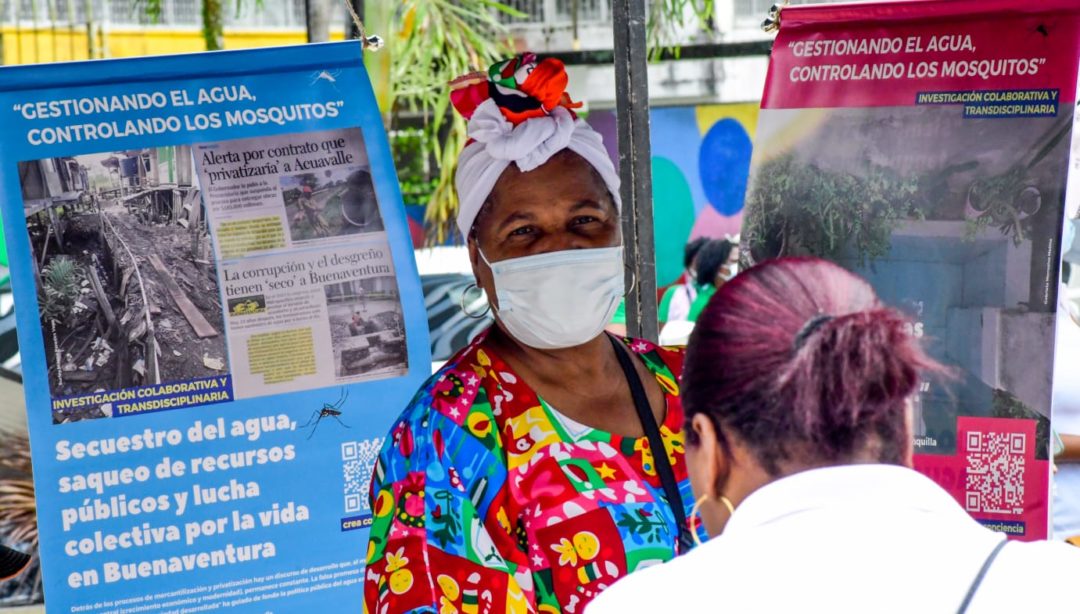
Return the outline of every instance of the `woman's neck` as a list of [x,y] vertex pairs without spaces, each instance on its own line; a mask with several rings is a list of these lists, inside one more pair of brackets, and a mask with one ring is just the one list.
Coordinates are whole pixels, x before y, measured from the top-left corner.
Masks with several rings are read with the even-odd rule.
[[[644,430],[624,373],[612,344],[605,333],[577,347],[557,350],[540,350],[520,344],[501,328],[494,327],[484,343],[545,402],[565,416],[586,426],[626,438],[637,438],[644,435]],[[663,390],[642,361],[634,360],[634,367],[645,388],[654,417],[659,425],[666,419],[666,406]]]
[[486,341],[498,355],[516,371],[526,376],[530,375],[545,383],[589,381],[594,378],[615,373],[619,368],[606,334],[602,334],[590,341],[575,347],[551,350],[534,348],[520,343],[504,330],[496,323],[489,333]]

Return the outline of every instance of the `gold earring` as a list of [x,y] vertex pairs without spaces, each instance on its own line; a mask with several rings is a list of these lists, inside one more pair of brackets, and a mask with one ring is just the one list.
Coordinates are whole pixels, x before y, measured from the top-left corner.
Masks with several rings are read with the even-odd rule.
[[729,513],[729,517],[733,515],[735,510],[734,511],[734,506],[732,502],[724,495],[719,495],[718,499],[725,507]]
[[[699,515],[700,508],[710,497],[706,494],[697,499],[691,510],[690,527],[692,538],[696,546],[702,545],[697,529],[697,519]],[[729,519],[734,513],[734,506],[730,499],[723,495],[719,495],[717,499],[727,510],[729,514]]]
[[697,528],[697,519],[701,505],[709,499],[708,495],[706,494],[697,499],[691,510],[690,527],[692,538],[696,546],[700,546],[702,545]]

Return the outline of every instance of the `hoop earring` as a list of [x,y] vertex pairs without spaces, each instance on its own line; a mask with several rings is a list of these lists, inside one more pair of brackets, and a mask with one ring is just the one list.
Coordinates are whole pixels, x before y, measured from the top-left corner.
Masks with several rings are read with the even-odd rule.
[[[462,292],[459,303],[461,310],[466,316],[472,319],[482,319],[487,316],[491,309],[490,303],[488,303],[485,309],[481,312],[477,314],[471,313],[469,312],[465,302],[466,297],[472,289],[480,289],[476,283],[470,283]],[[483,292],[481,289],[481,293],[483,296]]]
[[635,271],[629,267],[624,267],[630,272],[631,278],[631,284],[629,289],[624,292],[624,297],[629,295],[633,293],[637,286],[637,282],[636,271]]
[[[696,500],[691,510],[690,523],[690,529],[692,538],[696,546],[702,545],[697,529],[697,519],[699,515],[700,507],[709,499],[709,495],[703,495]],[[728,497],[721,495],[717,499],[727,510],[729,514],[729,519],[734,513],[734,506]]]
[[723,495],[719,495],[718,499],[725,507],[729,513],[729,517],[734,515],[735,509],[733,504],[730,499]]
[[708,500],[708,495],[703,495],[696,500],[691,510],[690,525],[691,536],[696,546],[701,546],[702,542],[698,533],[697,519],[699,515],[700,508],[703,503]]

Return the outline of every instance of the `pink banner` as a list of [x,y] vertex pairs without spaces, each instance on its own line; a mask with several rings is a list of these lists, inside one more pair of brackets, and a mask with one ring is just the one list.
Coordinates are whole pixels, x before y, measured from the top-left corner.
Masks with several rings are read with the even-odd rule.
[[790,7],[782,11],[782,28],[774,46],[762,106],[768,109],[962,104],[968,112],[993,107],[1010,115],[1047,116],[1055,113],[1059,104],[1075,102],[1077,53],[1080,48],[1080,19],[1076,2],[1063,0],[1031,2],[916,1],[835,6]]
[[916,467],[940,483],[978,522],[1020,540],[1044,539],[1048,535],[1051,446],[1051,397],[1062,228],[1067,202],[1080,202],[1077,183],[1068,181],[1080,144],[1074,125],[1080,56],[1080,0],[911,0],[840,5],[828,4],[785,8],[772,54],[755,140],[742,229],[743,253],[749,264],[783,256],[815,256],[831,260],[868,279],[884,302],[903,310],[913,321],[911,334],[922,338],[930,353],[956,373],[952,381],[926,381],[913,401]]

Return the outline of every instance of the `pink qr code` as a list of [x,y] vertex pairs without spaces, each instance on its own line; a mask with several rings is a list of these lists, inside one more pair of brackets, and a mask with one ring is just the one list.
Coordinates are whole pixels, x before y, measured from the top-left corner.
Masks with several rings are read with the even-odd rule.
[[1023,433],[1011,433],[972,431],[966,434],[964,451],[967,462],[965,493],[965,506],[968,512],[990,513],[1019,515],[1023,513],[1026,439]]

